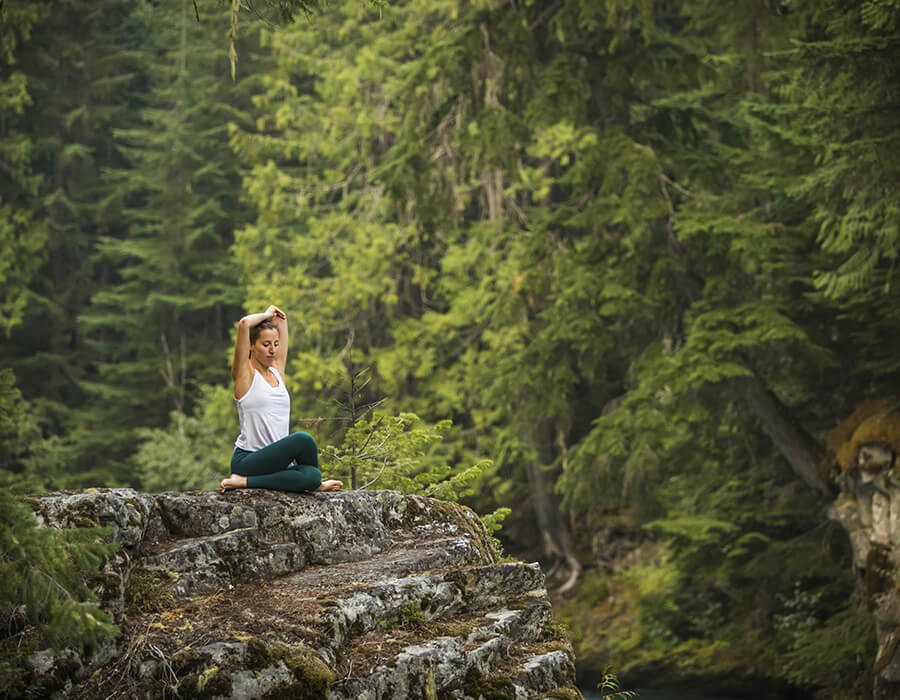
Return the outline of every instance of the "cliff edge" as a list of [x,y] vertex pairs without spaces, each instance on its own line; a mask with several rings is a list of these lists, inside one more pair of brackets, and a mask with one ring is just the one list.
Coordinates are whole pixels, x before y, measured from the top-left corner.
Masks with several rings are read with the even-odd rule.
[[555,629],[539,565],[498,561],[490,538],[474,512],[456,504],[389,491],[294,494],[258,490],[248,491],[145,494],[128,489],[93,489],[81,492],[47,494],[29,499],[41,523],[55,527],[107,526],[120,548],[91,583],[105,608],[113,613],[123,633],[87,660],[71,652],[33,651],[27,658],[29,692],[42,696],[81,698],[301,698],[354,699],[582,698],[574,685],[573,655],[568,640]]
[[830,517],[840,522],[848,533],[853,553],[853,565],[866,603],[876,622],[878,650],[873,667],[874,700],[894,700],[900,697],[900,586],[897,581],[900,570],[900,447],[900,397],[863,403],[830,434],[826,464],[831,470],[831,477],[841,490],[829,513]]

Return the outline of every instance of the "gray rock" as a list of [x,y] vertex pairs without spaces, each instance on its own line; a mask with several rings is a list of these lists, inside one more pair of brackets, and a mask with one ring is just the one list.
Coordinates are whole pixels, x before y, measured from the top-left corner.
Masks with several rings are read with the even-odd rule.
[[829,516],[842,524],[848,534],[853,553],[853,562],[866,603],[876,620],[878,632],[878,653],[874,666],[874,684],[873,697],[880,699],[900,697],[900,595],[900,590],[892,583],[900,568],[900,481],[895,466],[896,458],[893,451],[880,444],[863,444],[858,449],[858,471],[852,472],[838,481],[842,492],[829,510]]
[[100,602],[118,618],[123,634],[100,655],[88,660],[44,650],[31,655],[29,669],[35,679],[53,677],[52,691],[61,698],[160,698],[173,696],[248,700],[265,696],[342,699],[477,698],[497,692],[511,698],[539,698],[560,687],[573,698],[574,666],[569,641],[549,635],[550,607],[539,565],[498,561],[490,538],[473,511],[455,504],[388,491],[294,494],[265,491],[167,493],[151,496],[124,488],[43,495],[33,500],[41,523],[55,527],[108,526],[110,540],[122,545],[105,567],[113,583]]
[[861,469],[872,471],[878,471],[892,467],[896,461],[896,455],[891,447],[887,445],[877,444],[865,444],[860,446],[857,457],[857,466]]

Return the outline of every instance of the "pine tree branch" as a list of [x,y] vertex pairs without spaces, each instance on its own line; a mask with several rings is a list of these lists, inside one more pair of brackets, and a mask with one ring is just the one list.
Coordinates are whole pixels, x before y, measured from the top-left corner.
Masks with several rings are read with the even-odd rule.
[[67,589],[57,582],[55,578],[46,572],[41,568],[37,566],[33,566],[32,569],[37,573],[43,576],[51,585],[63,599],[70,600],[75,600],[71,593]]
[[[359,448],[358,453],[365,449],[384,419],[384,416],[382,416],[376,421],[375,425],[370,428],[370,431],[363,445]],[[387,438],[381,443],[382,445],[386,442]]]
[[382,463],[382,466],[377,475],[371,480],[365,484],[360,487],[360,490],[364,490],[369,486],[377,482],[381,477],[387,465],[388,461],[386,458]]

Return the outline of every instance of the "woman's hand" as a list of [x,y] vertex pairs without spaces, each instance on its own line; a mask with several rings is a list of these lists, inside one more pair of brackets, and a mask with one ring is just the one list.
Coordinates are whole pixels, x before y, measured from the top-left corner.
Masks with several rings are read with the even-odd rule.
[[270,319],[278,318],[276,319],[286,319],[286,314],[282,311],[276,306],[270,305],[265,313]]

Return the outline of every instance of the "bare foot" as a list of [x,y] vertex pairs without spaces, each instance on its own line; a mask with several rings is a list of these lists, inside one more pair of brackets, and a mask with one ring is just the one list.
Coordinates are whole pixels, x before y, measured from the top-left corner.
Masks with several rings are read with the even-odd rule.
[[236,474],[231,474],[230,478],[223,479],[220,484],[220,493],[223,493],[227,490],[231,489],[246,488],[247,482],[247,477]]
[[337,491],[342,490],[343,482],[339,480],[326,480],[318,487],[317,491]]

